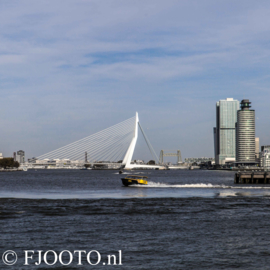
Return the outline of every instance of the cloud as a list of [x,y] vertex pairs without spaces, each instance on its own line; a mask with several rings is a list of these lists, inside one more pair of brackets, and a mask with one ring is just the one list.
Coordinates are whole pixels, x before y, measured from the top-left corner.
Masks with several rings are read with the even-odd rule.
[[17,64],[22,63],[24,61],[24,57],[20,55],[0,55],[0,65]]
[[[177,147],[178,141],[185,142],[182,146],[184,152],[194,155],[204,152],[206,156],[212,155],[212,138],[209,133],[215,123],[214,107],[217,100],[228,97],[242,98],[245,94],[252,100],[262,123],[266,118],[266,102],[269,98],[269,83],[270,53],[269,49],[270,5],[269,1],[230,1],[196,0],[186,1],[168,0],[108,1],[83,0],[73,1],[23,1],[8,1],[0,3],[0,82],[2,101],[0,112],[3,116],[0,123],[5,129],[2,148],[6,156],[18,148],[24,148],[30,156],[37,156],[48,150],[88,135],[130,117],[138,110],[151,125],[155,122],[159,129],[158,133],[150,133],[157,149],[166,144]],[[194,141],[199,141],[196,127],[203,129],[200,146],[194,147]]]

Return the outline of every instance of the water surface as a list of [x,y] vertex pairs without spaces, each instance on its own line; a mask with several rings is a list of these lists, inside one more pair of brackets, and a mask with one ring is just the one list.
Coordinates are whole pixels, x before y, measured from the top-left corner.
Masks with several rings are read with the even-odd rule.
[[[17,252],[19,259],[15,266],[6,266],[0,261],[0,269],[166,269],[269,269],[270,241],[270,186],[242,186],[233,184],[234,173],[226,171],[145,171],[141,172],[149,176],[150,186],[123,187],[120,179],[124,175],[118,175],[116,171],[38,170],[37,171],[0,173],[1,190],[0,195],[0,254],[9,249]],[[100,264],[92,267],[83,259],[83,266],[78,266],[75,262],[68,266],[62,266],[58,263],[50,267],[43,264],[39,266],[34,265],[34,261],[26,268],[23,255],[23,250],[54,250],[59,253],[63,250],[98,250],[101,254],[103,263],[108,254],[117,254],[120,249],[123,254],[123,265],[112,266]]]

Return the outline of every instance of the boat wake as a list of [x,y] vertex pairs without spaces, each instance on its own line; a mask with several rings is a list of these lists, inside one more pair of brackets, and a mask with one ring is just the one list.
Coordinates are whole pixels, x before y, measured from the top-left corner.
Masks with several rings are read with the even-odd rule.
[[167,184],[163,183],[155,182],[148,181],[148,187],[152,187],[169,188],[228,188],[228,186],[222,185],[214,185],[210,183],[206,183],[190,184]]
[[148,185],[132,185],[135,187],[155,188],[194,188],[205,189],[203,188],[212,189],[270,189],[270,186],[267,187],[263,186],[234,186],[220,185],[216,185],[209,183],[205,183],[185,184],[168,184],[156,182],[148,181]]
[[[148,173],[142,172],[122,172],[121,174],[125,174],[131,175],[132,173],[132,175],[141,174],[151,174],[149,171]],[[120,174],[119,172],[115,173],[113,174]]]

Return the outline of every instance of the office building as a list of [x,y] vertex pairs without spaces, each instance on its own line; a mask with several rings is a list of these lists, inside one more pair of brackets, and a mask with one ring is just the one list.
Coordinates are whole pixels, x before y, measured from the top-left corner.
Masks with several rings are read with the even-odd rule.
[[263,146],[261,147],[260,158],[260,166],[266,169],[270,169],[270,145],[265,145],[267,146]]
[[215,160],[215,164],[224,164],[227,162],[231,162],[235,161],[236,154],[235,147],[235,124],[237,120],[237,112],[239,109],[239,101],[232,98],[228,98],[225,100],[221,100],[216,103],[216,126],[214,129],[214,138]]
[[18,152],[17,150],[17,153],[16,162],[17,160],[20,164],[25,162],[25,152],[23,150],[19,150]]
[[250,106],[251,102],[247,99],[242,100],[240,105],[241,109],[237,111],[236,135],[236,161],[239,163],[243,163],[248,164],[255,163],[255,110],[250,110]]

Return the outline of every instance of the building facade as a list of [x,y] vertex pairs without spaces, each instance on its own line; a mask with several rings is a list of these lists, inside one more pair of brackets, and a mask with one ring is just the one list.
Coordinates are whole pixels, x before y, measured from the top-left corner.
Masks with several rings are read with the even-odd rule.
[[260,158],[260,166],[266,169],[270,169],[270,145],[265,145],[267,146],[263,146],[261,147]]
[[191,157],[193,158],[185,158],[185,163],[205,163],[210,161],[212,163],[214,160],[214,158],[203,157],[199,158]]
[[17,151],[16,161],[18,161],[21,165],[21,163],[25,163],[25,152],[22,150],[18,150],[20,151]]
[[236,135],[236,162],[250,163],[255,162],[255,112],[254,110],[250,110],[251,105],[250,107],[251,101],[250,103],[248,99],[245,99],[241,101],[241,109],[237,111]]
[[225,164],[226,162],[230,162],[235,161],[236,156],[235,141],[236,136],[235,135],[235,124],[237,121],[237,112],[239,109],[239,101],[232,98],[228,98],[225,100],[221,100],[216,103],[216,126],[214,129],[214,138],[215,160],[215,164]]

